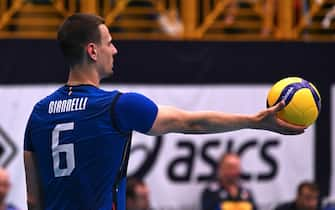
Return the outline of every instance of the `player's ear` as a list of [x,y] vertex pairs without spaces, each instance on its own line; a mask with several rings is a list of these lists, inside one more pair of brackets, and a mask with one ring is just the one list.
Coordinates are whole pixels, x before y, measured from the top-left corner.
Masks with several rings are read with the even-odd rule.
[[86,47],[86,51],[88,58],[94,61],[98,60],[97,59],[97,48],[95,44],[93,43],[89,43]]

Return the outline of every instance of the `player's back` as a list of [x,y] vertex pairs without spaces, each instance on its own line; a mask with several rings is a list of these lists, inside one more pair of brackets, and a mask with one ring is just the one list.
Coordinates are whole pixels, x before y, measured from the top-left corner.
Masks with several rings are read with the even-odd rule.
[[122,155],[126,140],[126,136],[117,131],[113,125],[113,117],[111,111],[112,102],[118,91],[107,92],[93,86],[87,85],[81,85],[79,86],[64,86],[60,88],[52,94],[36,104],[28,123],[29,131],[28,133],[30,141],[26,141],[25,145],[25,149],[30,150],[36,155],[43,191],[45,209],[52,210],[112,210],[112,189],[121,163]]

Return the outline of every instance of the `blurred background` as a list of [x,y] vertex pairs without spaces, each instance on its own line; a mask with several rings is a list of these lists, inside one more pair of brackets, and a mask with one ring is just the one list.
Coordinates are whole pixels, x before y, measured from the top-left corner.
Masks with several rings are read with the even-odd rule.
[[[57,45],[56,36],[58,28],[65,18],[76,12],[93,13],[104,17],[119,53],[115,57],[114,76],[104,80],[101,87],[110,90],[133,91],[145,94],[159,104],[171,105],[190,110],[216,110],[238,113],[254,113],[266,107],[266,99],[269,88],[278,80],[291,76],[299,76],[313,83],[318,89],[322,97],[322,107],[319,118],[303,135],[290,137],[262,131],[245,130],[232,133],[196,136],[171,134],[155,138],[135,133],[128,175],[140,179],[140,185],[146,184],[147,188],[145,197],[149,203],[146,208],[170,210],[212,210],[203,208],[209,191],[220,178],[221,155],[228,152],[238,153],[241,163],[241,169],[237,174],[239,184],[251,191],[259,210],[271,210],[286,202],[296,203],[307,195],[307,202],[316,197],[318,205],[307,209],[333,209],[335,193],[335,133],[335,84],[334,67],[335,37],[335,0],[0,0],[0,164],[8,175],[7,186],[0,197],[0,204],[5,203],[13,204],[20,209],[27,209],[23,163],[23,136],[26,122],[34,104],[66,82],[68,68]],[[312,194],[298,191],[298,186],[306,181],[311,184],[306,187]],[[247,210],[239,205],[226,210]],[[131,196],[135,198],[136,192],[135,187]]]
[[106,18],[106,23],[116,39],[153,39],[165,40],[169,39],[186,40],[302,40],[310,41],[315,40],[334,40],[334,29],[332,19],[335,14],[333,10],[334,0],[201,0],[100,0],[0,0],[0,7],[0,37],[5,38],[54,38],[58,27],[65,17],[75,12],[85,12],[98,14]]

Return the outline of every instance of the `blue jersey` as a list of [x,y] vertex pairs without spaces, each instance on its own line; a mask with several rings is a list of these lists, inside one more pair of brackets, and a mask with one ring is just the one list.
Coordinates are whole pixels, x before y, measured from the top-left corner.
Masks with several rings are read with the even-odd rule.
[[113,202],[118,204],[118,210],[125,210],[125,177],[120,177],[120,170],[123,162],[127,162],[127,157],[123,158],[127,140],[130,133],[134,130],[144,133],[148,132],[152,126],[156,117],[158,109],[154,102],[142,95],[134,93],[125,93],[119,96],[118,91],[107,92],[91,85],[80,85],[78,86],[63,86],[47,97],[43,99],[35,105],[28,122],[25,134],[24,145],[24,150],[33,152],[37,160],[38,168],[42,186],[44,209],[49,210],[111,210]]

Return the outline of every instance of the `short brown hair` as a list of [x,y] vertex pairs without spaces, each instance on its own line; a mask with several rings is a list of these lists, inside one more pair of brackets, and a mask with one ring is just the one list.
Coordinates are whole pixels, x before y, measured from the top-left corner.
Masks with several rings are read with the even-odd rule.
[[99,29],[98,30],[99,25],[104,24],[104,19],[101,17],[96,15],[90,14],[76,13],[66,19],[64,23],[60,27],[58,31],[57,39],[59,43],[61,49],[66,60],[71,67],[82,62],[84,55],[84,46],[90,42],[96,43],[100,43],[101,39],[101,35]]

